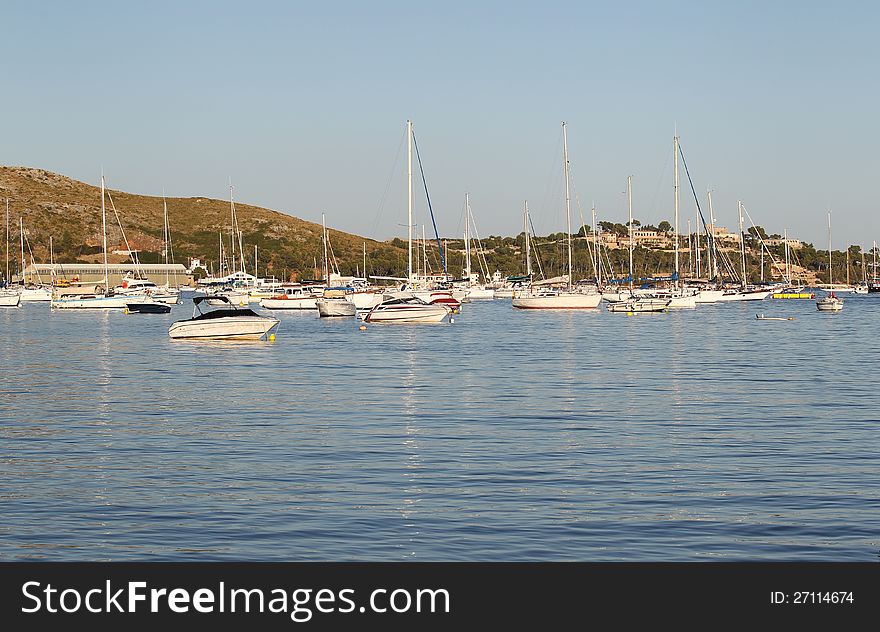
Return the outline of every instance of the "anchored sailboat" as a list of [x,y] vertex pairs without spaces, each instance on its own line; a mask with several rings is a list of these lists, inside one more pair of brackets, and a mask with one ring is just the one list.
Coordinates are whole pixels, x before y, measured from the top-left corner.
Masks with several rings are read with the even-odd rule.
[[596,309],[603,298],[599,292],[590,293],[575,291],[572,281],[572,244],[570,206],[570,165],[568,153],[566,123],[562,122],[564,157],[565,198],[567,229],[567,251],[568,255],[567,268],[568,273],[565,279],[568,286],[564,289],[553,289],[541,287],[534,283],[526,290],[515,293],[511,303],[513,307],[521,309],[558,309],[562,310],[583,309]]
[[[843,310],[843,300],[835,295],[833,290],[829,290],[829,295],[817,301],[817,308],[819,311],[836,312]],[[829,256],[829,285],[833,288],[832,267],[831,213],[829,210],[828,215]]]

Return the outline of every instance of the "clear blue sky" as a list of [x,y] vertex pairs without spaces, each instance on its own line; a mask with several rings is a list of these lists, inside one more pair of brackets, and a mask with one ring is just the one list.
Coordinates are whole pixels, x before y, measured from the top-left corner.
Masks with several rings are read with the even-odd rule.
[[[719,223],[733,227],[740,197],[757,223],[780,234],[784,228],[824,248],[827,207],[833,208],[835,247],[879,239],[880,97],[880,9],[872,2],[630,2],[626,3],[380,2],[5,2],[0,43],[3,120],[0,163],[45,168],[96,183],[102,164],[111,187],[146,194],[225,197],[231,176],[239,199],[317,221],[324,210],[331,226],[381,239],[405,232],[404,154],[395,162],[406,118],[413,118],[441,234],[459,234],[464,193],[468,191],[481,234],[514,234],[520,230],[522,201],[528,198],[538,233],[563,230],[560,121],[567,120],[575,189],[585,215],[594,202],[602,219],[625,221],[625,176],[634,175],[635,216],[647,224],[672,218],[672,137],[676,124],[701,201],[712,186]],[[695,206],[684,188],[682,230]],[[425,222],[424,201],[418,200],[417,221]]]

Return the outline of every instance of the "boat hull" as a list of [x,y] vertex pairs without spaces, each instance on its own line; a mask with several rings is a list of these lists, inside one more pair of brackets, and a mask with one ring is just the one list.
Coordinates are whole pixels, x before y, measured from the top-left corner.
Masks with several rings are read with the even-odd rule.
[[718,302],[724,294],[723,290],[700,290],[696,296],[696,304],[705,303],[705,304]]
[[304,297],[300,298],[284,298],[262,299],[260,302],[261,307],[268,309],[279,310],[312,310],[316,309],[316,297]]
[[50,304],[52,308],[59,309],[126,309],[128,303],[132,303],[145,298],[144,296],[119,295],[111,296],[102,296],[83,297],[79,297],[75,296],[54,298]]
[[586,309],[596,309],[602,300],[602,294],[559,293],[551,295],[525,295],[515,296],[512,300],[512,307],[520,309],[554,309],[563,310]]
[[642,313],[667,311],[670,303],[670,299],[653,299],[639,298],[641,299],[628,300],[609,303],[607,307],[608,311],[614,313]]
[[50,302],[52,298],[51,290],[46,288],[26,288],[21,291],[20,298],[21,302]]
[[770,290],[768,291],[740,292],[725,294],[719,299],[719,302],[757,301],[764,300],[774,292]]
[[0,308],[15,308],[19,307],[21,303],[20,299],[20,295],[16,294],[0,295]]
[[837,312],[843,310],[843,301],[832,297],[827,297],[818,301],[817,302],[817,310],[824,312]]
[[365,322],[376,323],[382,322],[387,323],[440,323],[449,314],[449,310],[441,305],[400,305],[384,309],[379,306],[372,309],[364,318]]

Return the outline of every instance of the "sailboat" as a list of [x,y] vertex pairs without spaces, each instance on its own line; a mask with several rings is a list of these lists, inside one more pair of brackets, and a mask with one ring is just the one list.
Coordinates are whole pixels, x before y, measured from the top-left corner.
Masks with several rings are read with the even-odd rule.
[[773,293],[773,289],[768,290],[763,288],[748,285],[748,278],[746,268],[745,245],[745,234],[743,228],[743,206],[741,201],[738,201],[738,206],[740,237],[741,270],[740,289],[734,289],[726,291],[719,299],[720,302],[749,301],[764,300]]
[[[633,313],[666,311],[671,303],[672,298],[661,298],[649,295],[634,295],[633,247],[632,232],[633,221],[632,216],[632,176],[627,177],[627,192],[629,215],[629,296],[616,301],[609,302],[607,309],[611,312]],[[623,292],[618,292],[618,296],[623,296]]]
[[102,172],[101,181],[101,200],[102,222],[103,257],[104,278],[102,284],[96,284],[90,287],[88,285],[84,286],[64,288],[56,287],[50,304],[52,308],[63,309],[126,309],[128,303],[144,297],[144,293],[132,295],[114,293],[109,286],[109,276],[107,246],[105,190],[105,180]]
[[878,279],[877,271],[878,267],[877,258],[877,244],[874,240],[872,250],[872,274],[871,279],[868,283],[868,293],[880,293],[880,279]]
[[[443,321],[451,311],[441,304],[429,303],[417,296],[410,290],[383,296],[383,300],[371,308],[363,318],[367,322],[422,323],[438,323]],[[407,146],[407,176],[408,190],[407,194],[408,216],[408,267],[405,288],[412,288],[415,280],[413,273],[413,222],[412,218],[413,204],[412,168],[413,131],[412,120],[407,120],[406,124]]]
[[320,317],[340,317],[355,316],[357,310],[355,304],[347,298],[345,288],[330,288],[330,270],[327,243],[327,230],[325,224],[324,214],[322,212],[322,224],[324,259],[325,280],[326,286],[321,297],[316,300],[316,306]]
[[863,276],[862,281],[853,287],[853,293],[863,295],[868,294],[867,269],[866,267],[865,256],[863,249],[861,252],[861,264]]
[[[820,311],[835,312],[843,310],[843,300],[835,295],[833,290],[829,290],[829,295],[817,301],[817,308]],[[829,284],[833,289],[832,268],[832,250],[831,227],[831,213],[829,210],[828,215],[829,254]]]
[[[465,247],[465,266],[463,272],[463,276],[464,280],[462,286],[466,291],[466,300],[495,299],[495,288],[488,287],[479,283],[479,273],[472,272],[471,267],[471,227],[473,220],[468,193],[465,194],[465,205],[466,209],[464,243]],[[484,265],[485,258],[482,254],[480,247],[479,235],[476,235],[478,248],[477,253],[478,261]],[[489,272],[484,267],[484,276]]]
[[[19,295],[21,303],[40,302],[47,302],[51,301],[52,293],[51,288],[43,283],[37,271],[38,283],[26,283],[24,271],[26,267],[25,252],[25,236],[23,222],[23,217],[20,216],[19,221],[20,247],[20,252],[19,285],[14,289]],[[7,223],[8,221],[8,209],[9,201],[7,198]],[[30,244],[28,241],[28,249],[30,252]],[[31,252],[31,260],[33,263],[33,256]]]
[[534,283],[526,290],[515,293],[512,299],[512,307],[522,309],[558,309],[562,310],[583,309],[596,309],[603,298],[599,292],[589,293],[575,291],[572,281],[572,244],[570,206],[570,165],[568,153],[566,123],[562,122],[564,157],[565,196],[567,227],[567,246],[568,256],[567,269],[568,273],[565,279],[568,286],[564,289],[554,289],[542,287]]
[[0,308],[16,308],[20,306],[20,296],[18,292],[6,288],[9,282],[9,231],[8,208],[8,200],[7,198],[6,215],[6,267],[3,287],[0,290]]

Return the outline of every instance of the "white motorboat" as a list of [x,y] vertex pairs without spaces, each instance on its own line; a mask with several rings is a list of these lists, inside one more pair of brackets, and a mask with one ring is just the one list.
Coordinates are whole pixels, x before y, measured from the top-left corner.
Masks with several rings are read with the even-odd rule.
[[331,288],[325,290],[322,297],[316,299],[316,305],[320,317],[348,317],[355,316],[357,309],[356,305],[349,299],[345,291],[341,289]]
[[607,306],[609,312],[633,313],[660,312],[668,310],[672,299],[666,298],[655,298],[644,296],[640,297],[634,297],[627,300],[609,303]]
[[156,301],[169,305],[175,305],[180,303],[180,292],[178,288],[172,288],[170,285],[160,286],[148,279],[126,276],[122,281],[121,285],[114,287],[113,291],[115,294],[131,296],[147,296]]
[[208,297],[194,297],[193,318],[174,322],[169,329],[169,336],[173,339],[249,340],[258,340],[271,335],[279,323],[279,319],[260,315],[248,308],[239,308],[226,301],[228,307],[202,312],[200,308],[201,303],[208,301]]
[[853,286],[853,294],[863,295],[867,295],[869,292],[868,286],[865,282],[864,284],[860,284]]
[[367,322],[421,323],[438,323],[443,321],[451,311],[441,304],[430,304],[415,296],[403,294],[398,296],[391,295],[370,310],[363,319]]
[[318,296],[314,294],[310,288],[302,286],[287,286],[282,288],[280,292],[271,298],[265,298],[260,301],[261,307],[276,310],[313,310],[317,308],[316,301]]

